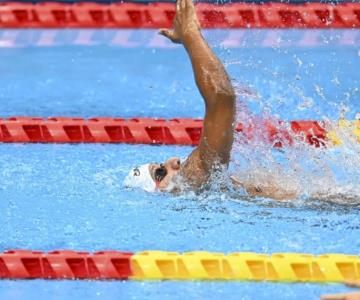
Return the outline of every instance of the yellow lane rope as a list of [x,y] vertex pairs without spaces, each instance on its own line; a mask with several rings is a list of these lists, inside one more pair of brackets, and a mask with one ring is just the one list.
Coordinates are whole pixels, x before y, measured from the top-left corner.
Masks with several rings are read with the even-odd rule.
[[333,254],[327,254],[316,256],[308,254],[290,253],[280,253],[269,255],[254,253],[233,253],[226,255],[222,253],[200,252],[192,252],[180,254],[175,252],[147,251],[134,254],[131,258],[132,279],[142,280],[145,279],[153,279],[206,280],[238,280],[292,282],[342,282],[347,281],[360,280],[360,257],[355,255]]
[[360,143],[360,120],[352,121],[345,120],[341,120],[334,124],[333,125],[331,129],[327,134],[327,139],[331,141],[334,145],[341,145],[344,143],[352,143],[356,142]]

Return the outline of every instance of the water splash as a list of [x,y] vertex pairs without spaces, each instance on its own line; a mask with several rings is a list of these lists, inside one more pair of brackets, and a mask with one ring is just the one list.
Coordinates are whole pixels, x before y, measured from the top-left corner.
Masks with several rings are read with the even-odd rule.
[[[354,128],[345,126],[339,127],[337,122],[330,122],[327,129],[333,131],[342,142],[341,147],[315,148],[293,134],[289,136],[281,134],[269,143],[265,128],[270,124],[276,127],[277,132],[292,133],[287,123],[280,122],[272,115],[270,106],[263,106],[261,114],[254,114],[248,108],[249,103],[257,102],[261,105],[262,98],[260,94],[245,88],[240,84],[236,83],[234,85],[237,95],[237,122],[245,124],[245,130],[236,134],[232,155],[231,172],[245,184],[258,185],[264,187],[273,187],[284,192],[294,192],[298,195],[297,199],[308,200],[324,200],[335,203],[360,204],[360,194],[360,145],[353,133]],[[339,104],[339,117],[345,118],[348,110],[343,104]],[[316,87],[320,98],[326,99],[321,87]],[[283,147],[279,149],[272,147],[277,142],[281,142]],[[299,94],[303,92],[298,88]],[[288,143],[290,138],[293,143]]]

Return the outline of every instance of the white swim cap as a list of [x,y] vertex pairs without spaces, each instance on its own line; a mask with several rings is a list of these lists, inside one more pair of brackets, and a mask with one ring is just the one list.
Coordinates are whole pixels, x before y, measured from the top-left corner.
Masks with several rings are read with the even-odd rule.
[[154,192],[157,190],[155,182],[151,176],[149,168],[150,164],[145,164],[141,166],[133,168],[126,177],[123,183],[126,187],[135,188],[139,188],[144,190],[148,192]]

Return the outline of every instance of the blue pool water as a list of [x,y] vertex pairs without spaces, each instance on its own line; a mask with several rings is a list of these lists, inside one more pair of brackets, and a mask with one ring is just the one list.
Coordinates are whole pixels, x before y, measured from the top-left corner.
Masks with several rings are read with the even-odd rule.
[[[350,205],[303,199],[292,202],[278,203],[264,199],[242,200],[233,195],[216,193],[210,196],[196,197],[189,194],[177,197],[123,189],[122,180],[132,165],[149,161],[160,161],[174,155],[184,157],[191,151],[191,147],[130,145],[26,145],[2,144],[0,150],[0,251],[12,248],[25,248],[42,250],[73,249],[92,251],[106,249],[130,251],[153,250],[184,251],[201,250],[226,252],[249,251],[269,253],[280,252],[306,252],[315,254],[332,252],[360,254],[360,205],[356,201]],[[93,37],[80,43],[78,31],[57,32],[50,47],[37,42],[42,31],[7,31],[0,34],[0,55],[0,99],[2,116],[19,115],[115,116],[202,117],[203,105],[193,82],[190,65],[183,50],[155,39],[155,31],[134,31],[125,43],[114,42],[114,31],[92,32]],[[210,31],[206,33],[237,85],[248,86],[259,95],[245,100],[251,112],[277,115],[284,119],[338,117],[340,111],[348,111],[347,117],[352,118],[360,111],[359,86],[360,75],[359,38],[357,32],[333,31],[316,31],[317,42],[300,42],[310,31],[232,31],[233,37],[226,31]],[[285,284],[226,282],[164,282],[18,281],[2,280],[0,284],[0,299],[212,299],[317,299],[321,293],[346,291],[342,285]],[[306,151],[303,158],[311,171],[303,175],[292,171],[291,176],[306,177],[304,182],[331,185],[336,178],[323,182],[317,178],[329,176],[325,166],[340,177],[339,187],[355,190],[360,177],[355,147],[348,146],[336,151]],[[283,165],[301,155],[297,152],[275,153]],[[280,36],[278,47],[266,42],[266,38]],[[240,147],[238,155],[247,157],[247,150]],[[9,43],[9,36],[15,36],[13,43]],[[324,157],[327,163],[318,163]]]
[[[185,52],[181,46],[173,46],[153,30],[106,30],[60,31],[26,30],[20,31],[0,30],[0,47],[1,51],[0,74],[1,83],[0,92],[1,116],[27,115],[108,116],[203,117],[203,103],[193,81],[191,66]],[[258,112],[262,109],[270,110],[284,119],[338,117],[341,104],[349,108],[348,119],[354,118],[356,112],[360,112],[359,90],[360,34],[359,30],[212,30],[204,32],[216,52],[226,64],[231,77],[241,85],[250,86],[253,91],[261,96],[261,101],[249,102],[252,111]]]

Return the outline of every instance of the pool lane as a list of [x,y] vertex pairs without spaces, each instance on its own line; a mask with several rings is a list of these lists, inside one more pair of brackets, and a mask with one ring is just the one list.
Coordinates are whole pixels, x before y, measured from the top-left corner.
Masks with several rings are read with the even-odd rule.
[[[181,46],[173,46],[153,30],[56,30],[0,30],[0,78],[2,83],[0,89],[1,116],[21,115],[56,116],[79,116],[83,117],[102,116],[131,117],[137,116],[160,117],[203,117],[203,103],[194,83],[191,67],[185,52]],[[343,115],[348,119],[354,119],[360,108],[359,94],[360,38],[359,30],[207,30],[205,34],[209,42],[226,66],[236,87],[240,100],[244,100],[252,113],[276,115],[283,119],[318,119],[329,118],[336,119]],[[243,94],[244,87],[251,90],[254,97]]]

